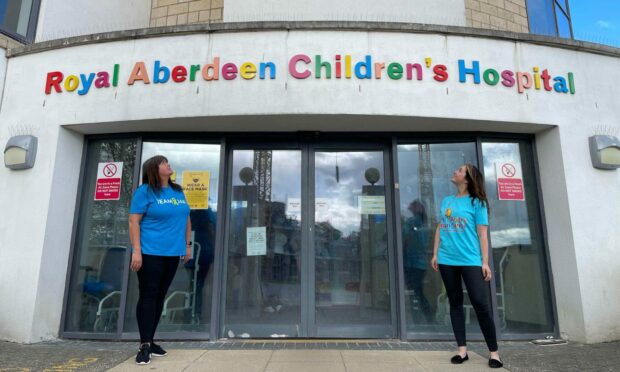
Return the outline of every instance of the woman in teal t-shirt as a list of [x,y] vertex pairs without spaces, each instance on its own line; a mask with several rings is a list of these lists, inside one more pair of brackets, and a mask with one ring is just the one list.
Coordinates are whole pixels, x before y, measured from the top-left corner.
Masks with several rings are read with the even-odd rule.
[[139,288],[139,298],[136,309],[136,315],[141,340],[139,351],[136,357],[136,364],[149,364],[151,355],[164,356],[168,353],[152,341],[161,315],[166,294],[176,272],[181,256],[186,264],[192,255],[190,211],[181,186],[169,179],[173,172],[165,157],[158,155],[147,160],[143,165],[142,184],[134,192],[129,213],[129,230],[132,247],[131,270],[137,273]]
[[488,363],[491,368],[500,368],[504,365],[499,358],[495,327],[492,312],[489,281],[492,277],[492,272],[488,264],[488,201],[486,195],[483,176],[477,168],[470,164],[465,164],[454,171],[451,181],[457,188],[458,194],[446,197],[442,202],[440,210],[441,214],[435,234],[434,245],[434,252],[431,265],[435,271],[440,271],[450,304],[450,314],[453,330],[458,346],[458,354],[451,358],[452,364],[460,364],[469,359],[467,354],[462,282],[465,282],[470,301],[476,312],[477,318],[489,350],[490,356]]

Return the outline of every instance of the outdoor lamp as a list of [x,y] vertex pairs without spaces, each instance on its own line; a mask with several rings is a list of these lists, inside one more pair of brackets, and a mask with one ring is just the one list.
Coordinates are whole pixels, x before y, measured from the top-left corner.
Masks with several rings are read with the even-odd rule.
[[4,159],[5,167],[15,170],[28,169],[33,167],[35,161],[37,149],[37,137],[29,135],[20,135],[9,138],[4,151]]
[[620,168],[620,141],[617,137],[609,135],[596,135],[589,137],[589,144],[592,163],[594,168],[609,170]]

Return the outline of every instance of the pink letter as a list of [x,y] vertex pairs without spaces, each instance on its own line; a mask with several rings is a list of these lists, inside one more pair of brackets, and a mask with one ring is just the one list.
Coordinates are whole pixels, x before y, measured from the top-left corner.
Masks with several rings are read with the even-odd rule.
[[309,70],[307,70],[300,72],[296,70],[296,64],[301,61],[307,64],[311,62],[311,59],[307,55],[300,54],[293,56],[289,62],[289,71],[291,75],[295,78],[299,79],[303,79],[308,78],[311,74]]

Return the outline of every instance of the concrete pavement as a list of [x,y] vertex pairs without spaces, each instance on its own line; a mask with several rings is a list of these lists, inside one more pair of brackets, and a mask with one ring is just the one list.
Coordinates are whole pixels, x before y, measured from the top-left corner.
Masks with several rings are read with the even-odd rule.
[[[469,342],[470,360],[459,366],[453,366],[448,362],[456,347],[453,342],[403,342],[396,340],[296,340],[292,341],[248,340],[160,342],[169,352],[169,356],[154,359],[148,366],[137,366],[134,362],[137,346],[137,342],[117,342],[70,340],[59,340],[29,345],[0,342],[0,372],[12,372],[51,371],[59,372],[130,371],[217,371],[236,372],[253,371],[320,372],[343,371],[347,372],[386,371],[488,371],[486,346],[479,342]],[[564,345],[546,346],[537,346],[527,342],[502,341],[500,345],[500,351],[506,370],[514,372],[544,371],[555,372],[620,372],[620,341],[587,345],[570,342]]]

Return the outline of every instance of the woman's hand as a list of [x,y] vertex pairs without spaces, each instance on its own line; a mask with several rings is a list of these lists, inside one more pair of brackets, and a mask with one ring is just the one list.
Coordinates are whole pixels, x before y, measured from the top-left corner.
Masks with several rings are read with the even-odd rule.
[[438,271],[438,269],[437,256],[435,255],[434,254],[431,260],[431,267],[432,267],[434,271]]
[[136,272],[139,271],[142,265],[142,257],[141,252],[133,252],[132,255],[131,260],[131,264],[130,266],[132,271]]
[[490,281],[492,277],[492,272],[488,264],[484,263],[482,266],[482,271],[483,277],[485,281]]
[[183,261],[185,265],[192,257],[192,246],[190,245],[188,245],[186,249],[186,253],[184,257],[183,255]]

